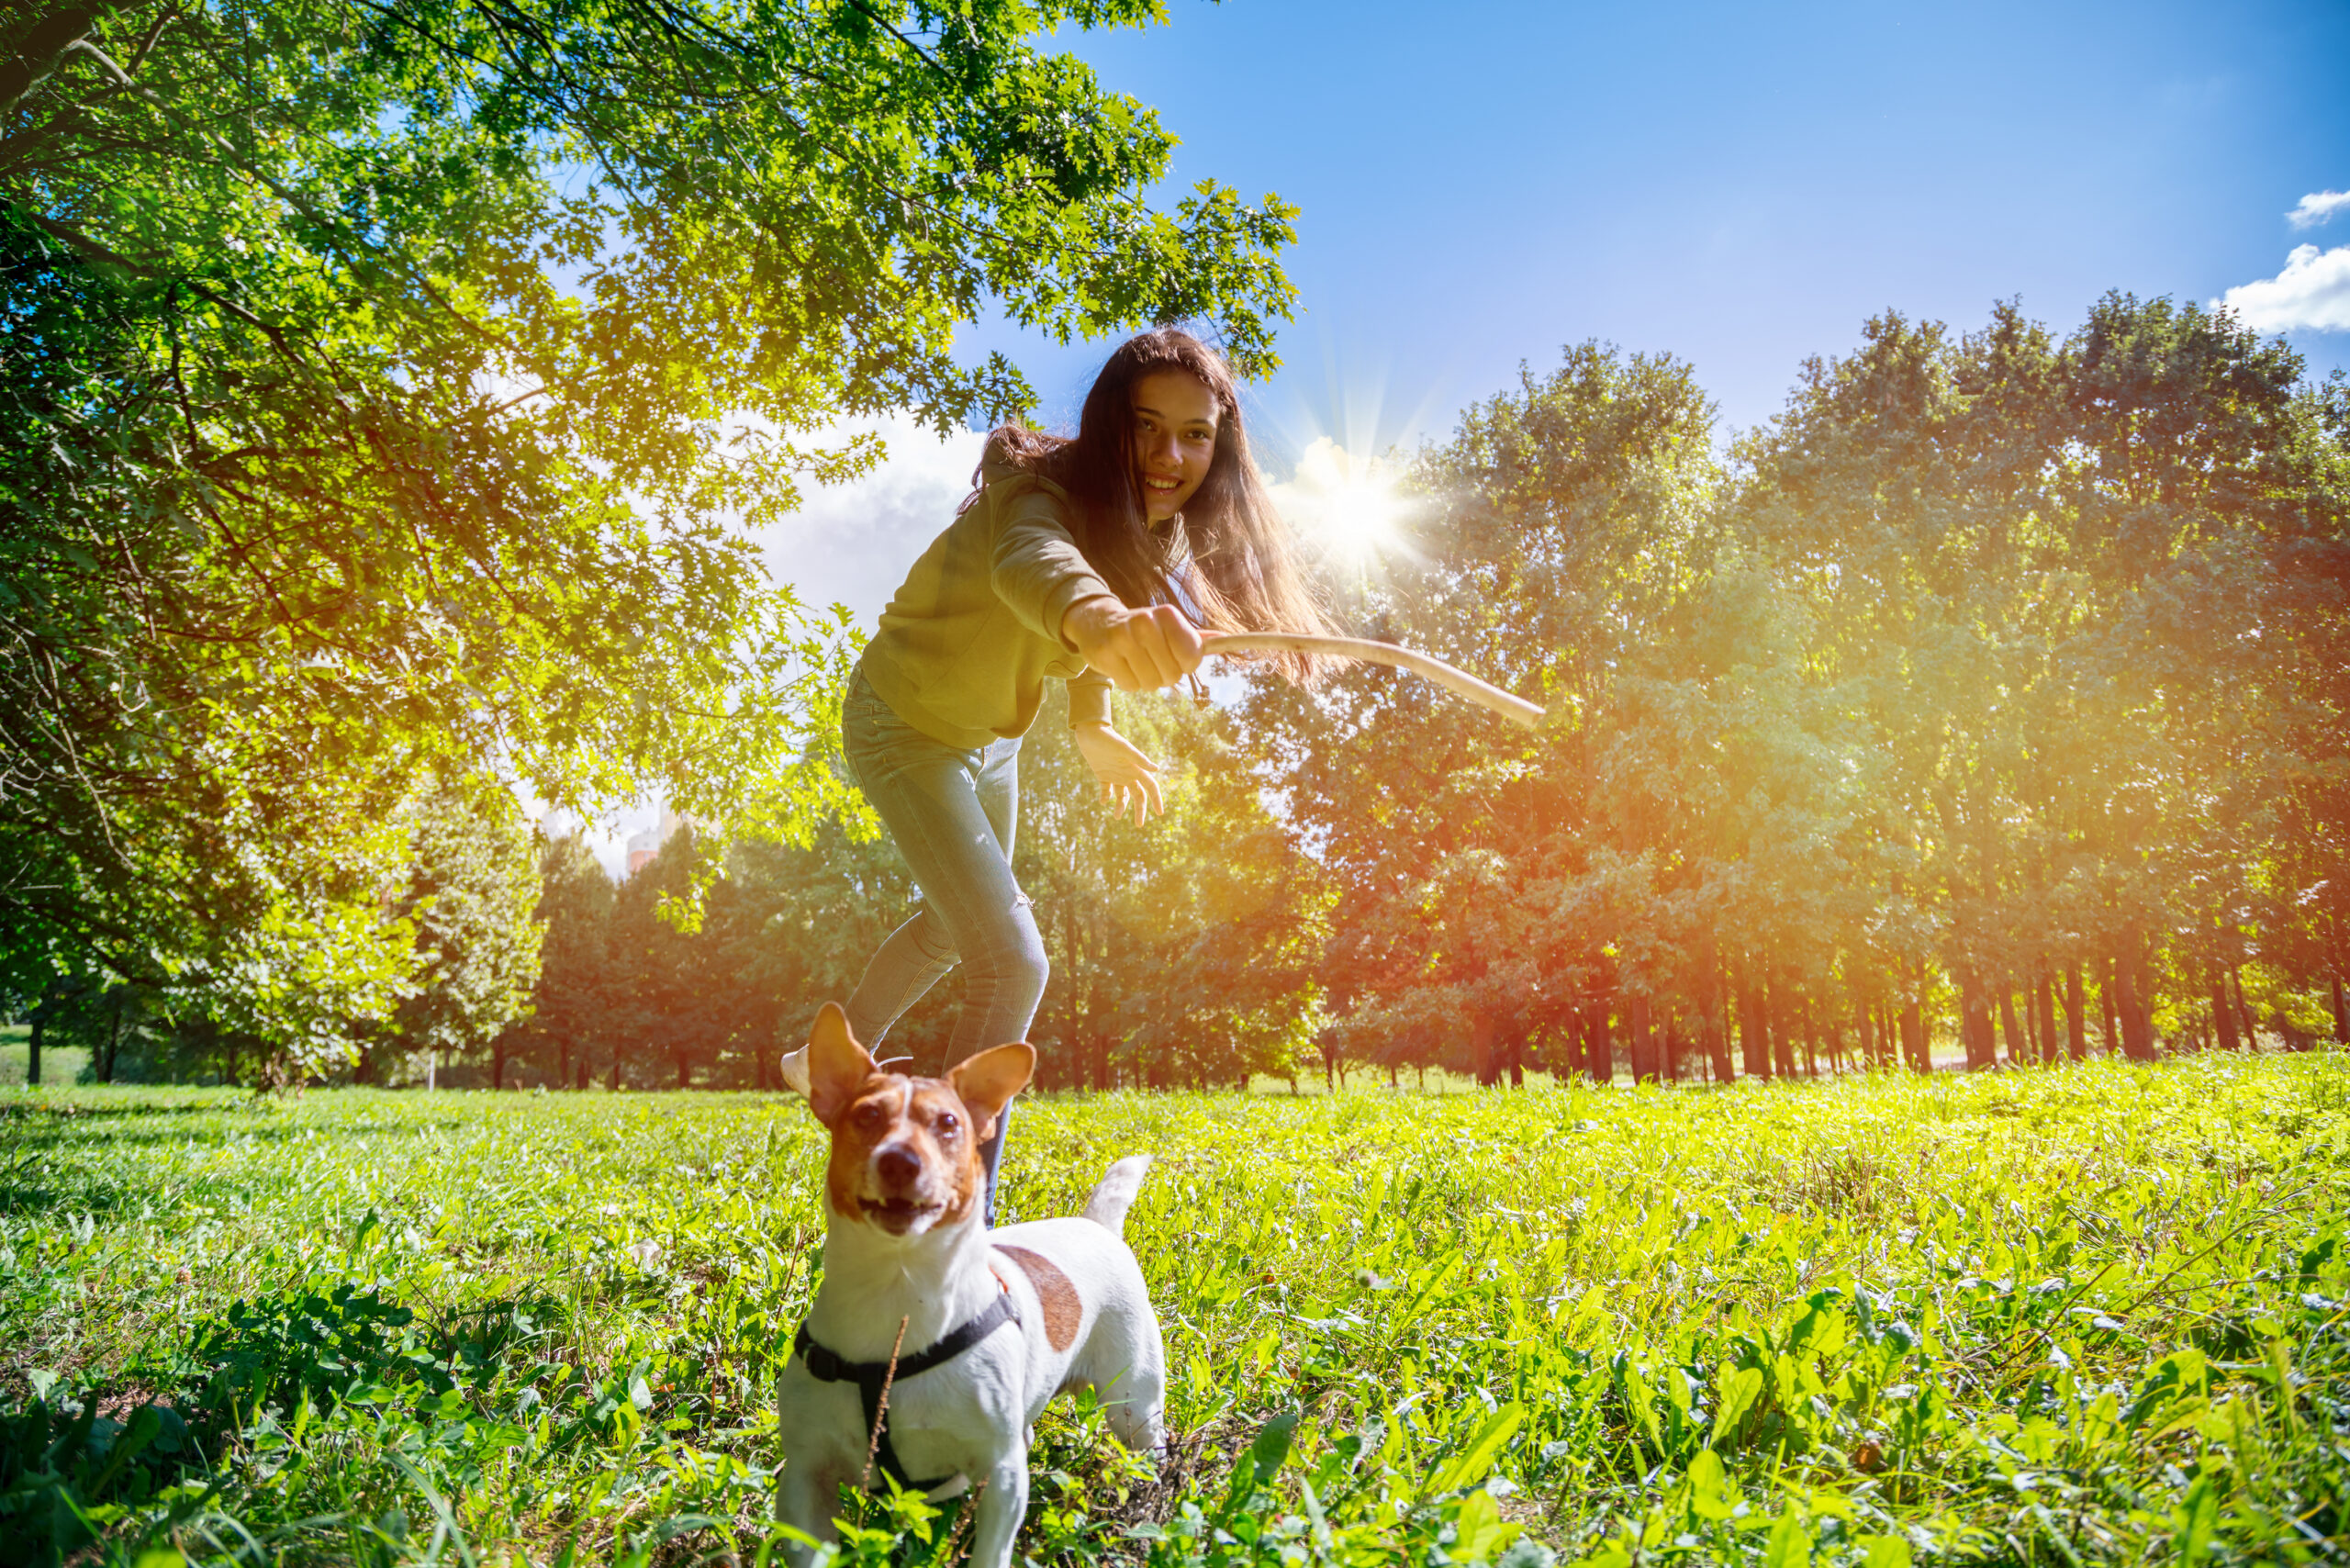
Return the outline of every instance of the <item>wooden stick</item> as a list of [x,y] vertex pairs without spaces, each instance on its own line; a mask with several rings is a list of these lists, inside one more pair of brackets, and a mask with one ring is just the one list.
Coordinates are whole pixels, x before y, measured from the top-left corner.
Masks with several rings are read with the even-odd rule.
[[1214,656],[1248,651],[1282,651],[1354,659],[1406,669],[1432,680],[1529,730],[1539,727],[1545,709],[1427,655],[1394,644],[1361,639],[1306,635],[1282,633],[1203,634],[1207,654]]

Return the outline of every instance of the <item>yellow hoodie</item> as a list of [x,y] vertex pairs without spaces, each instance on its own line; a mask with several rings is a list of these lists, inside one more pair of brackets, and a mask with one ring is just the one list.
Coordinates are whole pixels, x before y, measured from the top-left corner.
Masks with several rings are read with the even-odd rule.
[[1046,675],[1069,681],[1071,724],[1110,722],[1110,684],[1061,639],[1059,628],[1069,608],[1091,598],[1116,596],[1087,562],[1071,529],[1074,506],[1061,487],[1005,461],[991,445],[981,466],[982,493],[923,551],[885,610],[859,664],[871,688],[907,722],[942,743],[966,750],[1024,734],[1036,717]]

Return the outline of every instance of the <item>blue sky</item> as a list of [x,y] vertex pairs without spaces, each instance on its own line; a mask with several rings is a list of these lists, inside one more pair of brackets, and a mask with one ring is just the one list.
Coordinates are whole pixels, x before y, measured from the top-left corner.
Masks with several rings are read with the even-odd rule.
[[[1593,337],[1689,359],[1730,425],[1750,426],[1777,409],[1806,355],[1848,352],[1868,315],[1888,308],[1970,328],[2007,296],[2061,330],[2109,287],[2200,300],[2279,272],[2295,245],[2350,246],[2350,209],[2321,228],[2295,231],[2284,216],[2305,194],[2350,186],[2350,4],[1747,5],[1308,4],[1302,0],[1168,0],[1172,26],[1071,40],[1110,85],[1154,106],[1179,137],[1174,185],[1213,176],[1252,196],[1271,189],[1304,209],[1288,268],[1303,297],[1261,407],[1288,431],[1337,435],[1351,448],[1443,436],[1465,404],[1509,386],[1522,359],[1541,369],[1565,343]],[[1055,416],[1069,417],[1102,349],[1062,352],[995,330],[974,340],[1013,347]],[[2317,374],[2350,363],[2350,332],[2293,333]]]

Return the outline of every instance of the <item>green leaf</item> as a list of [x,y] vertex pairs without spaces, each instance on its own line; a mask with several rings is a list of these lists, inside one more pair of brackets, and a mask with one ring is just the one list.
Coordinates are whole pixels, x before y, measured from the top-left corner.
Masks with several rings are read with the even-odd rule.
[[1762,1568],[1807,1568],[1811,1562],[1811,1540],[1796,1516],[1791,1513],[1780,1517],[1772,1529],[1762,1559]]
[[1483,1480],[1513,1434],[1524,1419],[1523,1406],[1514,1403],[1500,1407],[1476,1433],[1467,1445],[1458,1451],[1431,1477],[1423,1493],[1431,1495],[1455,1491]]
[[2199,1476],[2191,1485],[2181,1507],[2173,1512],[2176,1528],[2175,1545],[2178,1562],[2188,1568],[2204,1561],[2210,1553],[2220,1511],[2220,1496],[2212,1476],[2208,1473]]
[[1719,1382],[1717,1405],[1712,1426],[1713,1441],[1718,1447],[1736,1432],[1738,1426],[1764,1388],[1764,1374],[1760,1369],[1748,1367],[1728,1372]]
[[1489,1493],[1480,1489],[1465,1496],[1455,1521],[1457,1539],[1449,1552],[1457,1560],[1466,1562],[1492,1562],[1517,1533],[1516,1527],[1503,1521],[1497,1502]]
[[1737,1498],[1720,1459],[1711,1448],[1700,1450],[1691,1462],[1686,1473],[1692,1510],[1703,1518],[1716,1521],[1729,1518],[1735,1508]]
[[1898,1536],[1863,1537],[1864,1551],[1863,1568],[1912,1568],[1912,1550],[1908,1539]]

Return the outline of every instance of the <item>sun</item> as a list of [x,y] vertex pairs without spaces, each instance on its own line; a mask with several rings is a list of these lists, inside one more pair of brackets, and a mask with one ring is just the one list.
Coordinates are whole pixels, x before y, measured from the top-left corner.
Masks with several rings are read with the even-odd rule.
[[1404,506],[1396,492],[1397,476],[1377,458],[1355,456],[1326,437],[1317,437],[1305,451],[1291,481],[1274,487],[1281,510],[1311,550],[1355,565],[1368,565],[1404,546]]

